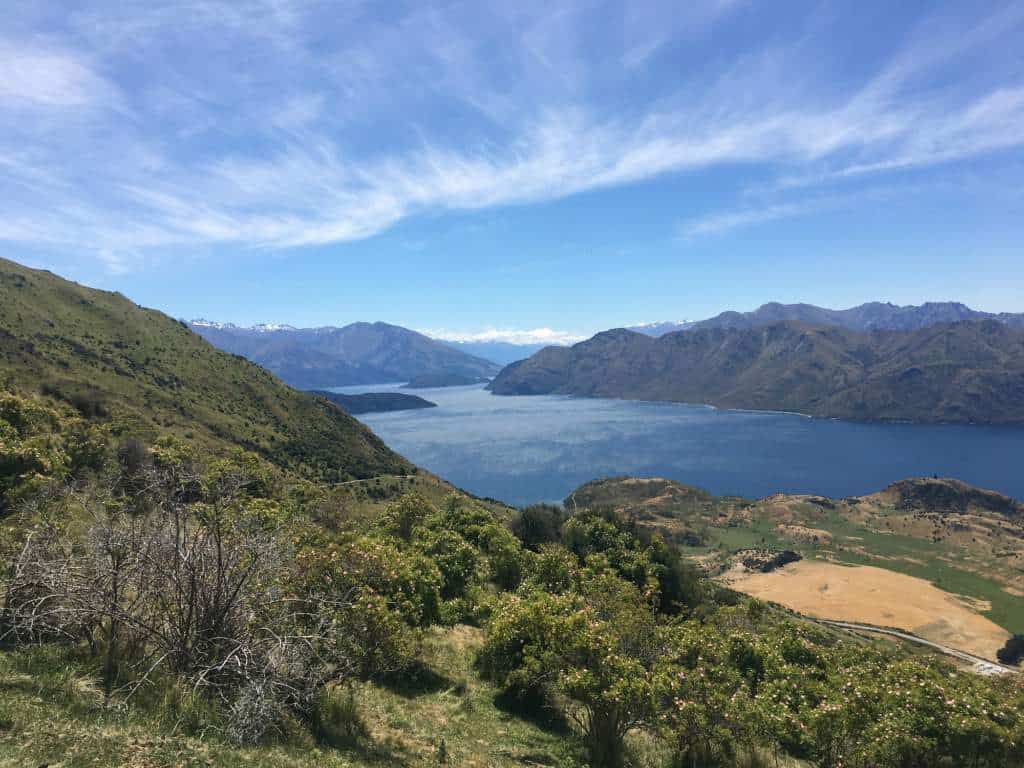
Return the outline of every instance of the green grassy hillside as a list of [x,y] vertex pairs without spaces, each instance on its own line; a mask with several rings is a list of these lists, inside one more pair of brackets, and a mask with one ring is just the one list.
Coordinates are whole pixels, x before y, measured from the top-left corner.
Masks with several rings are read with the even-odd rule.
[[196,445],[216,450],[231,446],[246,448],[285,470],[306,477],[332,481],[409,472],[413,468],[362,425],[325,400],[290,389],[265,370],[236,356],[217,350],[180,323],[158,311],[142,308],[119,294],[95,290],[0,259],[0,382],[13,391],[38,394],[70,404],[89,420],[109,423],[116,434],[150,440],[159,434],[176,433]]
[[392,681],[358,683],[353,689],[362,719],[355,738],[333,747],[297,731],[289,743],[241,747],[221,738],[212,728],[206,738],[184,733],[158,706],[125,713],[105,708],[94,678],[71,656],[54,649],[35,649],[0,656],[0,766],[43,765],[149,768],[157,766],[275,768],[360,768],[374,766],[437,767],[442,748],[450,765],[483,768],[514,768],[526,765],[581,766],[578,748],[557,723],[535,722],[521,717],[501,701],[498,688],[478,677],[472,667],[473,655],[482,640],[479,628],[460,626],[432,631],[424,641],[423,664],[419,676],[402,686]]

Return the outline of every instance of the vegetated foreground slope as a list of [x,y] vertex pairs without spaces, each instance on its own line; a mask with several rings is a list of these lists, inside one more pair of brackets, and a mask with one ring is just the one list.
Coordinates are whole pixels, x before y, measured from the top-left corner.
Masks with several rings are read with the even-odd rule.
[[604,332],[570,348],[548,348],[525,360],[506,367],[490,385],[495,394],[560,394],[701,403],[731,408],[794,411],[816,416],[864,420],[1024,424],[1024,331],[991,319],[933,326],[910,332],[894,331],[856,332],[838,328],[820,328],[785,322],[752,329],[709,329],[677,332],[654,338],[622,329]]
[[[865,621],[866,610],[873,611],[879,625],[900,627],[945,644],[992,658],[999,646],[989,647],[1006,634],[977,620],[986,617],[1007,632],[1024,632],[1024,505],[1000,494],[949,479],[917,478],[898,482],[875,494],[839,499],[808,495],[777,494],[756,500],[714,496],[704,491],[666,479],[614,478],[584,484],[566,500],[567,507],[610,507],[690,548],[713,573],[723,574],[737,588],[822,617]],[[848,569],[829,570],[829,563],[871,567],[925,580],[947,594],[950,602],[928,622],[922,622],[916,598],[898,590],[913,583],[895,578],[888,588],[873,570],[863,571],[863,580]],[[761,548],[792,550],[821,565],[796,564],[762,576],[737,571],[735,552]],[[844,615],[837,589],[846,589],[848,614]],[[792,601],[779,597],[788,592]]]
[[269,369],[290,385],[302,389],[310,389],[363,384],[403,382],[422,375],[450,375],[479,380],[493,376],[501,367],[497,364],[466,353],[412,330],[380,322],[372,323],[360,322],[345,326],[302,329],[288,328],[247,328],[196,321],[191,324],[191,328],[216,346],[229,352],[241,355]]
[[[1024,759],[1024,688],[1016,675],[995,681],[956,672],[948,663],[816,625],[712,583],[670,542],[618,511],[540,506],[516,512],[460,494],[425,473],[333,483],[331,456],[312,451],[294,466],[269,450],[262,454],[309,481],[238,449],[253,424],[276,436],[297,428],[290,417],[354,424],[326,401],[290,391],[260,370],[214,351],[160,314],[143,312],[122,299],[11,266],[3,274],[12,314],[4,340],[0,410],[0,502],[14,499],[0,514],[0,765],[281,765],[652,766],[680,765],[905,768],[908,753],[921,768],[963,764],[1001,768]],[[970,512],[993,505],[987,494],[894,490],[902,507],[937,498]],[[702,510],[710,497],[681,489]],[[190,405],[200,395],[211,403],[205,411]],[[246,388],[243,374],[267,376]],[[174,413],[182,397],[194,411]],[[30,321],[50,330],[32,335]]]
[[251,450],[281,468],[309,477],[333,480],[408,472],[412,465],[384,445],[368,428],[323,399],[288,388],[269,372],[237,356],[216,349],[180,323],[155,310],[143,309],[119,294],[90,289],[45,272],[31,269],[0,259],[0,379],[11,388],[69,402],[90,420],[108,422],[122,435],[145,439],[171,431],[210,448],[236,446]]
[[992,319],[1019,328],[1024,327],[1024,313],[992,313],[974,310],[959,302],[928,302],[921,305],[902,306],[880,302],[870,302],[843,310],[828,309],[809,304],[783,304],[772,301],[751,312],[726,311],[706,320],[675,323],[653,323],[631,329],[653,336],[660,336],[677,330],[715,328],[748,329],[780,322],[796,322],[822,327],[832,326],[861,331],[880,330],[917,330],[934,325],[974,320]]

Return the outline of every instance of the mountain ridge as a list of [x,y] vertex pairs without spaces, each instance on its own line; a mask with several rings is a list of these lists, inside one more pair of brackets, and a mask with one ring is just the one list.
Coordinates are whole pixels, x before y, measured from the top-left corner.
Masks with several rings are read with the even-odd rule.
[[1014,327],[1024,328],[1024,313],[993,313],[973,309],[959,302],[925,302],[919,305],[899,305],[888,302],[873,301],[842,310],[830,309],[807,303],[785,304],[770,301],[749,312],[727,311],[702,321],[658,322],[629,327],[629,329],[652,336],[658,337],[670,332],[708,328],[724,328],[747,329],[782,321],[801,322],[822,327],[833,326],[862,331],[879,330],[917,330],[933,325],[970,320],[992,319]]
[[797,412],[815,416],[859,420],[1024,424],[1024,331],[988,318],[928,327],[915,331],[857,331],[784,322],[748,329],[705,328],[672,333],[655,338],[625,329],[608,330],[570,348],[547,348],[528,359],[506,367],[490,385],[495,394],[559,394],[712,404],[719,407]]
[[501,366],[507,365],[518,360],[526,358],[547,346],[547,343],[517,343],[501,341],[462,341],[443,339],[438,339],[443,343],[461,351],[496,363]]
[[270,370],[287,383],[300,389],[320,389],[339,386],[401,382],[426,374],[454,374],[476,378],[489,378],[499,371],[501,365],[465,353],[444,343],[403,327],[381,322],[359,322],[340,327],[295,328],[290,326],[268,325],[244,327],[201,320],[191,322],[190,327],[209,342],[226,351],[243,356]]

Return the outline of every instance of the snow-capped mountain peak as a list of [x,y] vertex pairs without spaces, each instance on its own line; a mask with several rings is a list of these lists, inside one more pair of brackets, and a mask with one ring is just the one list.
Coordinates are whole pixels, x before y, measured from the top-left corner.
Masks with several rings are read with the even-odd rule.
[[190,325],[203,328],[211,328],[221,330],[228,330],[245,331],[255,333],[268,333],[280,331],[294,331],[298,329],[293,326],[284,324],[266,323],[257,324],[250,326],[241,326],[231,323],[222,323],[201,318],[191,320]]

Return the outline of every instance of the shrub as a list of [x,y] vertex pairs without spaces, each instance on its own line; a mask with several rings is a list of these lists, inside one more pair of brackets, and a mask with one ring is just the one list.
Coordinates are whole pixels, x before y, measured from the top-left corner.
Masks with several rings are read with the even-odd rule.
[[407,542],[411,540],[415,528],[420,525],[430,516],[437,513],[435,508],[421,496],[415,493],[407,493],[394,502],[388,505],[380,520],[380,527],[387,533]]
[[446,600],[464,597],[470,585],[480,579],[478,569],[481,564],[478,551],[457,532],[450,530],[442,530],[426,534],[420,543],[423,553],[435,563],[442,576],[441,597]]
[[557,506],[545,504],[530,505],[522,510],[512,519],[511,529],[515,536],[528,548],[536,551],[543,545],[561,541],[562,526],[567,518],[564,509]]
[[667,638],[650,606],[636,587],[608,572],[587,577],[579,594],[552,595],[539,592],[511,599],[497,609],[487,629],[487,638],[477,660],[482,671],[511,692],[517,692],[523,699],[542,694],[549,702],[561,697],[574,703],[564,713],[576,723],[584,737],[592,766],[621,766],[625,758],[625,735],[631,730],[652,720],[656,710]]
[[[405,615],[392,604],[397,603],[420,619],[421,586],[386,562],[380,580],[393,587],[398,596],[392,601],[357,581],[332,585],[331,573],[346,573],[344,564],[311,573],[278,530],[281,519],[276,503],[247,494],[261,483],[221,462],[198,470],[186,463],[157,466],[147,461],[130,476],[120,472],[82,491],[76,488],[48,506],[13,565],[4,607],[4,632],[10,639],[33,640],[57,637],[87,644],[102,668],[103,693],[129,698],[158,678],[180,681],[224,713],[226,732],[239,743],[256,743],[272,732],[284,732],[296,719],[311,720],[321,688],[327,684],[407,663],[416,648]],[[201,711],[193,700],[179,699],[185,713]],[[434,569],[433,595],[439,579]],[[73,504],[72,515],[62,508]]]
[[574,587],[579,574],[579,568],[577,558],[562,546],[555,544],[541,546],[540,551],[529,560],[528,586],[552,593],[563,593]]

